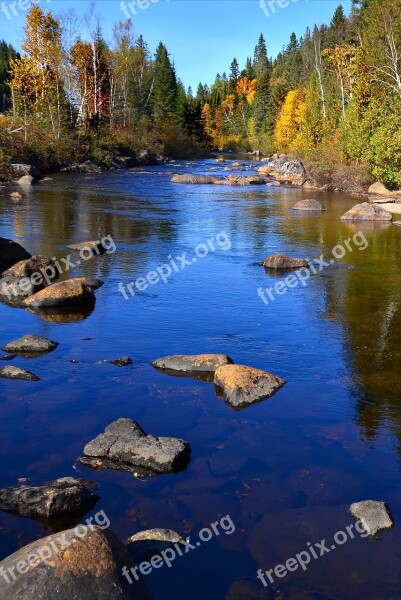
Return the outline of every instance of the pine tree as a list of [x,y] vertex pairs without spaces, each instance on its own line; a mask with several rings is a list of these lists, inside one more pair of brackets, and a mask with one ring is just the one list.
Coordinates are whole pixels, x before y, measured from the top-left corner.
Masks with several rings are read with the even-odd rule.
[[168,120],[171,116],[176,114],[177,88],[177,81],[175,71],[166,48],[161,41],[156,52],[154,64],[154,78],[153,101],[153,113],[155,118]]

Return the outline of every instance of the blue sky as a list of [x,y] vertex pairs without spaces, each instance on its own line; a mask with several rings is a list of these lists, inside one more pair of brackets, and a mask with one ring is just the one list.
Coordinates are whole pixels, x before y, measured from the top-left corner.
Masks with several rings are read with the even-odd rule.
[[[288,0],[288,6],[282,8],[274,1],[275,13],[268,5],[269,0],[265,0],[267,16],[260,6],[260,0],[151,0],[135,0],[134,9],[137,14],[131,14],[136,32],[143,34],[153,53],[160,39],[165,43],[175,63],[178,74],[186,86],[190,85],[195,88],[200,81],[211,84],[217,72],[227,71],[234,56],[238,59],[241,67],[245,64],[246,57],[252,54],[260,33],[265,35],[270,56],[276,56],[283,44],[287,44],[292,30],[300,37],[308,26],[329,22],[337,6],[341,3],[348,14],[351,7],[351,1],[329,0]],[[106,39],[110,40],[113,23],[127,18],[121,7],[121,0],[96,0],[96,10]],[[22,38],[21,34],[25,13],[16,4],[17,17],[8,8],[10,19],[0,11],[0,37],[18,47]],[[43,8],[49,8],[57,14],[73,7],[83,17],[92,3],[88,0],[35,0]],[[128,3],[133,0],[125,0],[126,10],[131,13]],[[15,0],[4,0],[7,7]],[[141,2],[149,7],[142,9],[138,6]]]

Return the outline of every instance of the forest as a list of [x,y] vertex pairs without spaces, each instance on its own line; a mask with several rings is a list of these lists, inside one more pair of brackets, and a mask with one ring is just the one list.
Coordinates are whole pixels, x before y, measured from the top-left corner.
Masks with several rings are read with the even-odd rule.
[[153,54],[130,20],[115,24],[110,44],[105,41],[105,36],[94,13],[88,15],[83,28],[72,10],[61,18],[36,6],[27,14],[21,55],[5,41],[0,43],[0,162],[13,156],[23,159],[32,154],[46,167],[65,162],[74,157],[100,159],[110,151],[130,153],[146,148],[171,157],[194,157],[209,150],[234,151],[287,152],[302,159],[319,171],[352,165],[356,177],[367,180],[373,177],[393,189],[401,187],[401,0],[354,0],[351,12],[348,16],[339,5],[329,24],[310,26],[299,40],[294,33],[275,59],[270,57],[268,35],[261,34],[253,53],[242,66],[235,57],[225,73],[217,74],[213,84],[200,83],[197,90],[187,89],[177,74],[172,58],[162,41]]

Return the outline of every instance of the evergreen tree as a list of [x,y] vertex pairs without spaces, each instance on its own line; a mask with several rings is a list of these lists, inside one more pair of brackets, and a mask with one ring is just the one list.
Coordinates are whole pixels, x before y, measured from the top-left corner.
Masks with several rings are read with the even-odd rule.
[[0,42],[0,112],[4,112],[8,107],[8,101],[9,89],[7,85],[8,75],[9,77],[10,63],[11,59],[15,59],[20,58],[18,54],[11,45],[8,45],[4,40]]
[[176,113],[177,103],[177,81],[174,67],[171,62],[166,48],[161,41],[156,52],[154,64],[154,77],[153,100],[153,113],[155,118],[160,119],[167,119]]

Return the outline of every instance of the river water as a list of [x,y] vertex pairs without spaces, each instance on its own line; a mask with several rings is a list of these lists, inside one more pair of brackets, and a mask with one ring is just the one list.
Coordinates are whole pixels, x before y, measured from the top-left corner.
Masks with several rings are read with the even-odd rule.
[[[32,253],[65,258],[68,244],[111,235],[117,251],[81,263],[68,276],[94,276],[104,281],[93,314],[39,316],[0,304],[0,346],[29,332],[61,342],[56,351],[36,359],[17,358],[11,364],[29,369],[42,378],[35,383],[0,380],[0,409],[1,487],[16,485],[21,477],[33,484],[64,476],[82,476],[98,483],[100,499],[92,514],[104,509],[111,522],[111,529],[124,541],[140,529],[168,527],[197,540],[199,531],[228,514],[237,529],[229,535],[223,532],[145,578],[156,600],[344,599],[393,599],[401,597],[400,490],[401,357],[401,229],[395,225],[357,227],[340,221],[340,216],[359,200],[339,193],[314,193],[279,187],[231,187],[178,185],[170,182],[173,172],[224,173],[225,164],[209,160],[93,175],[64,175],[32,188],[19,200],[10,199],[10,191],[0,191],[0,236],[16,239]],[[119,416],[135,419],[148,433],[185,438],[192,446],[192,461],[185,472],[145,479],[123,472],[89,469],[76,462],[85,444]],[[270,399],[236,413],[217,396],[211,383],[159,374],[149,363],[162,355],[209,353],[228,353],[235,362],[267,370],[288,380],[286,385]],[[276,251],[298,257],[320,258],[333,262],[316,275],[265,304],[257,292],[272,287],[280,280],[259,266],[260,261]],[[348,509],[353,501],[379,499],[389,504],[396,526],[373,541],[358,535],[331,549],[334,534],[355,522]],[[0,559],[48,533],[40,523],[0,512]],[[325,538],[331,551],[264,587],[255,574],[273,568]],[[191,262],[167,279],[125,298],[119,289],[185,253]],[[296,201],[312,196],[328,209],[322,214],[304,214],[290,211]],[[193,262],[196,247],[214,238],[214,249]],[[121,369],[105,362],[128,354],[134,365]],[[345,243],[349,240],[343,258],[333,258],[332,248]]]

